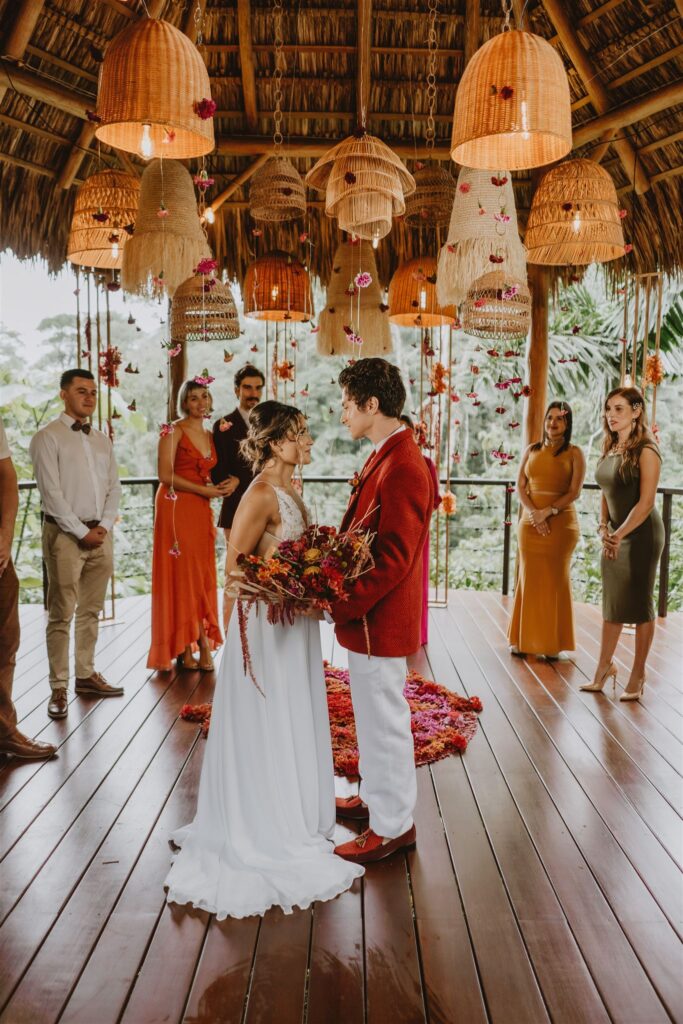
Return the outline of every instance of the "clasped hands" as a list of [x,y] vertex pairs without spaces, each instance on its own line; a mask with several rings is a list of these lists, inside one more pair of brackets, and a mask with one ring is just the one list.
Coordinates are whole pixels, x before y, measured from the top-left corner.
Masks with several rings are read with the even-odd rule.
[[616,560],[618,556],[622,539],[617,533],[610,534],[605,527],[601,532],[602,547],[604,557],[609,560]]
[[550,506],[543,509],[535,509],[527,510],[527,517],[528,521],[537,531],[542,536],[546,536],[550,534],[550,527],[547,520],[552,514]]
[[99,525],[87,531],[89,532],[79,540],[79,546],[89,549],[94,549],[99,547],[103,544],[108,532],[103,526]]
[[231,476],[216,484],[207,484],[207,490],[209,491],[210,497],[223,498],[230,496],[238,487],[240,482],[238,476]]

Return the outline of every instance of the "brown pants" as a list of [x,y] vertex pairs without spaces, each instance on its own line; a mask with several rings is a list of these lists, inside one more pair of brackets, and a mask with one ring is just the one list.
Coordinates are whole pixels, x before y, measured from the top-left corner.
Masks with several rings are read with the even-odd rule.
[[105,601],[107,586],[113,570],[112,537],[109,533],[100,547],[92,549],[82,548],[74,536],[60,530],[55,524],[43,522],[43,554],[48,574],[48,622],[46,632],[50,685],[53,690],[68,687],[69,673],[69,643],[71,622],[75,615],[75,673],[77,678],[88,678],[95,670],[94,659],[98,633],[98,620]]
[[19,609],[19,582],[11,559],[0,577],[0,738],[4,739],[16,731],[16,714],[12,698],[12,691],[17,652],[19,648],[20,638]]

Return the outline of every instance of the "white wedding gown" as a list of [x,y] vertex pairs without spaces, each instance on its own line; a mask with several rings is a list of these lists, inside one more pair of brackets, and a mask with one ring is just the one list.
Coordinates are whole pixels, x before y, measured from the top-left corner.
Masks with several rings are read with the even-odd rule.
[[[194,822],[174,832],[171,838],[179,848],[166,881],[168,902],[192,905],[216,914],[218,919],[262,914],[275,905],[289,914],[294,906],[306,909],[313,901],[331,899],[348,888],[364,869],[334,855],[332,839],[335,823],[333,762],[318,621],[298,616],[292,625],[270,625],[263,606],[249,611],[247,633],[254,674],[266,697],[260,694],[244,670],[237,610],[233,611],[217,681]],[[297,538],[307,525],[297,502],[287,492],[275,487],[281,519],[281,535],[273,541]]]

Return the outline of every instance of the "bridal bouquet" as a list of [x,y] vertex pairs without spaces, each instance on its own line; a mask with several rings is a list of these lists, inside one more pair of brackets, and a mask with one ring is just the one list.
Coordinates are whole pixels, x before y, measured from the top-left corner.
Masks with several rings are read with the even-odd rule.
[[272,623],[292,623],[297,615],[311,610],[330,611],[332,602],[348,599],[350,587],[356,579],[373,567],[374,563],[370,548],[374,534],[357,528],[338,533],[335,527],[312,525],[297,539],[282,541],[268,556],[240,555],[237,560],[237,568],[230,573],[230,579],[225,588],[226,596],[237,599],[244,667],[259,690],[252,670],[246,631],[246,609],[255,604],[264,604],[267,608],[268,621]]

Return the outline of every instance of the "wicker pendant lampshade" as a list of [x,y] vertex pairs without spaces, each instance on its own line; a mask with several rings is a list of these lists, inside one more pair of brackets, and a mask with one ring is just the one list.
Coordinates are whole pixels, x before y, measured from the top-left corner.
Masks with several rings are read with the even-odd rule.
[[140,182],[132,175],[121,171],[106,170],[91,175],[80,187],[77,193],[67,246],[67,259],[77,265],[105,269],[121,269],[123,251],[135,223],[140,195]]
[[456,182],[452,175],[440,165],[428,165],[415,171],[414,178],[417,188],[406,200],[405,223],[412,227],[427,226],[446,226],[449,222],[456,193]]
[[456,309],[452,306],[443,307],[439,305],[436,292],[436,276],[437,262],[435,257],[427,256],[413,259],[399,266],[391,280],[389,288],[389,317],[391,322],[399,326],[412,327],[429,327],[453,324],[457,317]]
[[240,333],[239,322],[236,306],[229,286],[217,280],[198,274],[187,279],[176,289],[172,304],[171,315],[171,338],[174,343],[181,343],[197,341],[226,341],[238,339]]
[[595,161],[586,159],[573,159],[554,167],[543,176],[533,198],[527,225],[526,240],[529,263],[551,265],[584,265],[594,262],[606,262],[624,255],[624,238],[615,186],[608,172]]
[[499,267],[519,279],[526,280],[526,259],[524,247],[519,236],[512,183],[508,172],[475,170],[463,167],[460,171],[448,234],[448,239],[439,256],[437,276],[437,294],[440,305],[461,304],[472,282],[485,273]]
[[525,338],[529,330],[531,322],[531,302],[529,289],[525,283],[499,269],[485,274],[475,281],[469,290],[463,308],[463,329],[468,334],[479,338],[510,343],[517,342]]
[[[342,242],[335,252],[332,271],[327,291],[325,306],[319,317],[319,330],[317,334],[317,350],[320,355],[331,356],[356,356],[384,356],[392,352],[392,338],[387,306],[383,301],[382,291],[379,284],[374,251],[370,242],[365,240],[357,243]],[[360,348],[350,342],[345,328],[351,326],[364,340]],[[361,273],[368,274],[373,279],[367,287],[357,288],[353,280]]]
[[252,178],[249,194],[249,212],[254,220],[269,222],[284,222],[304,216],[306,212],[306,198],[303,180],[291,161],[281,156],[274,156]]
[[108,46],[101,69],[98,90],[96,135],[102,142],[128,152],[136,152],[146,158],[158,156],[180,159],[202,156],[214,150],[213,109],[208,72],[199,51],[185,34],[168,22],[141,17],[124,29]]
[[245,315],[253,319],[276,322],[287,321],[306,322],[313,316],[312,293],[308,271],[296,257],[281,251],[274,251],[256,259],[246,270],[243,286],[244,306]]
[[152,291],[155,279],[157,289],[161,287],[172,297],[178,285],[192,275],[194,268],[202,258],[209,258],[211,253],[200,223],[192,181],[189,173],[182,164],[171,160],[155,160],[148,165],[142,176],[140,198],[134,234],[126,243],[122,267],[122,285],[126,292],[148,294]]
[[570,96],[568,80],[561,57],[547,40],[528,32],[511,29],[487,41],[474,55],[463,72],[456,94],[451,150],[452,159],[457,163],[476,168],[508,168],[512,170],[541,166],[559,160],[570,151],[572,142]]
[[415,191],[415,181],[402,162],[382,140],[368,134],[349,137],[327,152],[307,174],[306,181],[310,186],[326,193],[326,215],[337,218],[341,229],[364,239],[375,240],[382,238],[391,231],[392,217],[405,213],[405,196]]

